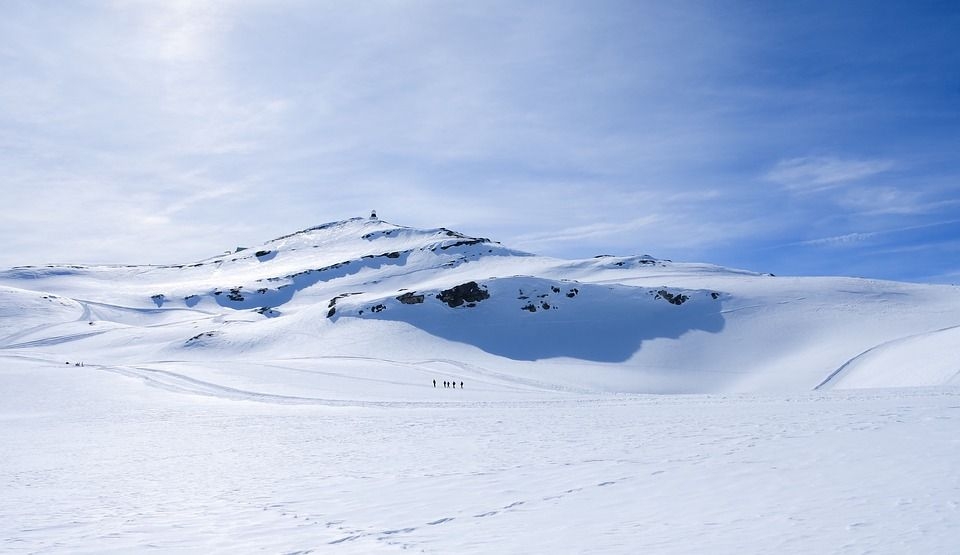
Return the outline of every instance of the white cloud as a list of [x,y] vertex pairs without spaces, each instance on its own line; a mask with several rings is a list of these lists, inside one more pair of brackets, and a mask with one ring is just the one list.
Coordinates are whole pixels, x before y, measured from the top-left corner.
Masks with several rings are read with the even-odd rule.
[[766,179],[780,184],[793,191],[806,192],[830,189],[885,173],[896,166],[892,160],[867,160],[843,159],[832,157],[802,157],[781,160],[765,175]]
[[857,246],[877,236],[879,234],[874,232],[864,233],[859,232],[810,240],[797,243],[799,245],[814,246],[837,247],[846,247]]

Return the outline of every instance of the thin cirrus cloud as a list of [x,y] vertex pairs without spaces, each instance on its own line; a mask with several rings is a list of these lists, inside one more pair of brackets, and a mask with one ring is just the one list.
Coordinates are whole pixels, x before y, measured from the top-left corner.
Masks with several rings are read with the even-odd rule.
[[781,160],[765,175],[766,179],[780,184],[792,191],[802,191],[806,192],[826,190],[880,175],[894,168],[896,164],[890,160],[868,160],[842,159],[834,157],[801,157]]

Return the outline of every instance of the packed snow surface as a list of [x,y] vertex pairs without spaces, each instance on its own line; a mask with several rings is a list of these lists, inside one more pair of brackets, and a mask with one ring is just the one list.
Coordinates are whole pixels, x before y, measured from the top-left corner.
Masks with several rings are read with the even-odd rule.
[[[226,388],[148,370],[69,366],[4,356],[0,363],[4,400],[0,415],[2,495],[0,499],[0,553],[246,553],[387,553],[403,551],[445,553],[952,553],[960,543],[960,475],[955,470],[960,451],[960,391],[954,388],[725,395],[598,395],[515,388],[466,381],[462,391],[407,383],[410,401],[307,402],[292,395],[298,388]],[[365,383],[383,384],[368,374],[355,380],[354,395],[364,397]]]
[[440,553],[770,553],[952,553],[960,543],[957,421],[960,409],[960,290],[954,287],[843,278],[778,277],[740,270],[632,256],[569,261],[538,256],[443,228],[416,230],[375,219],[357,218],[323,225],[198,262],[167,266],[24,266],[0,272],[0,551],[13,553],[244,552],[368,553],[407,550]]

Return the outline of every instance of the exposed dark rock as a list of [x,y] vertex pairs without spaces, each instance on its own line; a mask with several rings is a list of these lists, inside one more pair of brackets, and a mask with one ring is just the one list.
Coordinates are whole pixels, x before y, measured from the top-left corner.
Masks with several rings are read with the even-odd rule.
[[161,307],[164,303],[166,299],[165,300],[165,295],[161,294],[156,294],[151,296],[151,300],[158,306],[156,307]]
[[440,227],[439,232],[445,234],[446,236],[453,237],[462,238],[466,238],[468,237],[458,232],[453,231],[446,228],[441,228]]
[[408,292],[396,297],[398,301],[404,304],[419,304],[424,302],[425,297],[423,294],[417,295],[412,292]]
[[551,286],[551,290],[555,293],[560,293],[561,289],[560,288],[555,286]]
[[550,304],[546,302],[542,302],[541,304],[541,308],[545,310],[550,310],[551,306]]
[[400,257],[400,253],[398,252],[389,252],[391,253],[386,253],[381,255],[391,259],[395,259]]
[[689,299],[688,295],[683,294],[679,294],[675,295],[667,291],[662,289],[657,292],[656,298],[663,298],[668,302],[677,306],[681,305]]
[[228,297],[231,301],[240,302],[244,300],[244,298],[239,291],[243,288],[238,286],[239,287],[232,288],[229,293]]
[[207,332],[201,333],[188,339],[185,343],[188,344],[199,340],[205,337],[214,337],[217,333],[213,331],[209,331]]
[[335,315],[336,311],[336,304],[339,299],[348,297],[352,295],[361,294],[358,292],[353,292],[349,293],[345,293],[338,295],[330,300],[328,304],[329,310],[326,318],[331,318]]
[[713,299],[715,300],[719,298],[720,296],[720,294],[716,292],[711,292],[710,294]]
[[580,291],[576,288],[571,288],[566,294],[567,298],[572,298],[576,296],[579,292]]
[[530,312],[536,312],[537,310],[536,306],[532,303],[529,303],[520,308],[523,310],[526,310]]
[[440,246],[440,250],[445,250],[456,247],[461,246],[467,246],[477,244],[486,243],[490,240],[486,238],[474,238],[472,239],[466,239],[459,241],[446,245]]
[[438,299],[445,303],[452,308],[460,306],[467,302],[475,303],[481,301],[490,297],[489,293],[475,282],[471,281],[440,292],[436,297]]
[[271,252],[270,250],[260,250],[255,253],[255,257],[261,258],[259,257],[264,257],[272,253]]
[[370,308],[371,312],[377,313],[381,312],[386,309],[386,306],[382,304],[377,305]]

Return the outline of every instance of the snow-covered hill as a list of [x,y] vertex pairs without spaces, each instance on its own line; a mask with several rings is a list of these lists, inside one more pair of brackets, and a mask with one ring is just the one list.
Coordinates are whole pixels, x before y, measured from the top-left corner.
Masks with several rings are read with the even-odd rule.
[[[645,256],[605,257],[571,261],[538,256],[443,228],[424,230],[395,225],[378,219],[358,218],[322,225],[194,263],[170,266],[29,266],[0,271],[0,353],[114,368],[189,388],[222,387],[244,392],[251,382],[280,395],[298,381],[297,398],[330,400],[361,397],[370,401],[420,398],[419,388],[439,375],[485,387],[509,397],[525,390],[617,392],[741,392],[896,386],[926,386],[959,383],[960,362],[953,347],[960,320],[960,289],[949,286],[910,284],[861,279],[780,277],[702,264],[677,263]],[[304,368],[328,370],[327,374],[313,374],[308,385],[291,377]]]
[[[328,224],[198,262],[173,266],[52,266],[15,268],[0,272],[0,547],[3,553],[376,553],[406,551],[437,553],[953,553],[960,539],[956,436],[960,289],[846,278],[788,278],[638,256],[567,261],[537,256],[444,229],[417,230],[370,218]],[[701,395],[647,395],[641,393],[706,393]]]

